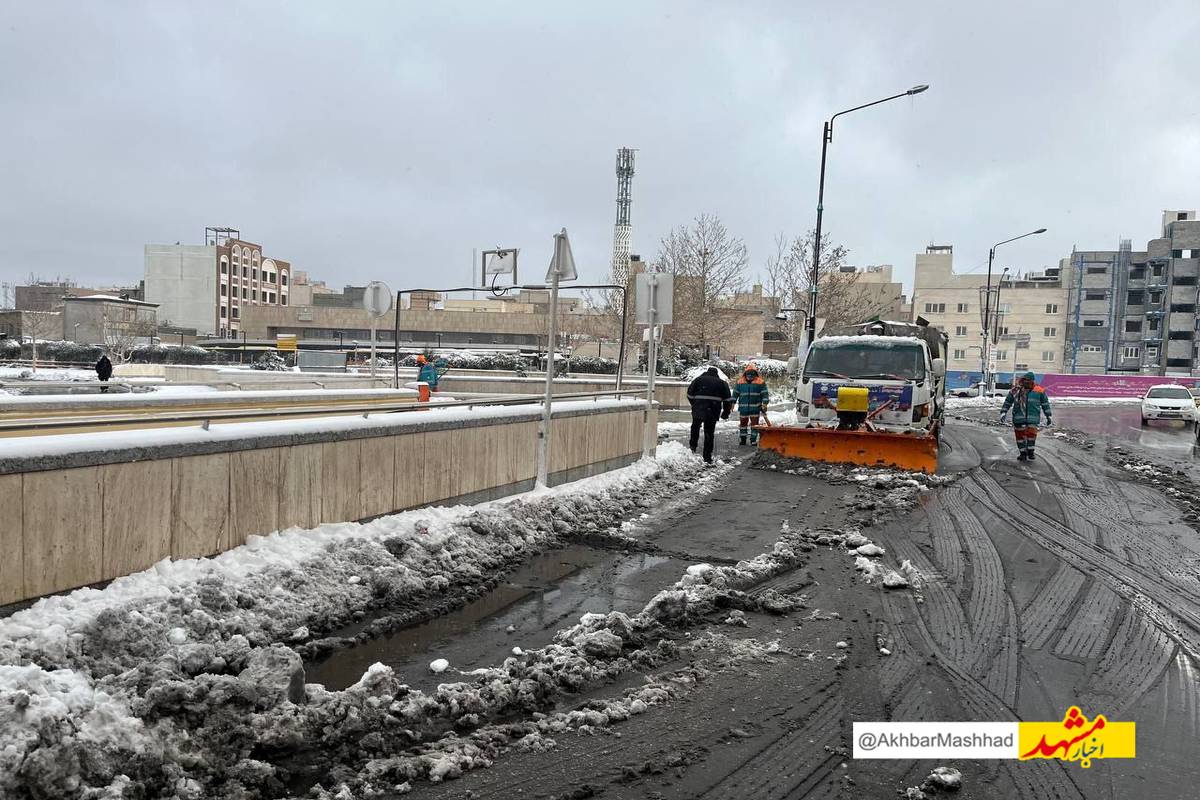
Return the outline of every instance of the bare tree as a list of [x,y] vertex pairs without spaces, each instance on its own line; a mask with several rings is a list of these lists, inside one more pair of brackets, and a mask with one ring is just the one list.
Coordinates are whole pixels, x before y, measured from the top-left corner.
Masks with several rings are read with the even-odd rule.
[[36,373],[38,365],[38,340],[62,339],[63,316],[61,312],[49,311],[29,311],[22,313],[22,335],[30,338],[32,345],[32,370]]
[[670,343],[695,347],[721,344],[735,332],[729,329],[738,315],[721,315],[721,309],[728,307],[733,296],[745,287],[748,256],[746,245],[742,239],[732,236],[716,215],[700,214],[690,225],[674,228],[661,242],[655,261],[655,269],[675,275],[673,311],[673,322],[667,333]]
[[[891,306],[892,299],[879,300],[859,279],[861,272],[845,269],[848,250],[840,245],[832,246],[826,233],[821,241],[821,261],[818,271],[817,317],[825,320],[825,325],[834,326],[862,321],[882,312]],[[776,236],[776,252],[766,260],[766,291],[780,308],[796,308],[808,311],[812,286],[812,247],[814,232],[810,231],[805,237],[790,239],[782,234]],[[805,314],[789,314],[787,321],[780,321],[779,327],[794,350],[804,338]]]
[[120,362],[128,361],[132,355],[132,351],[139,345],[152,343],[157,331],[157,325],[154,319],[141,316],[136,308],[124,308],[112,309],[106,306],[103,310],[101,324],[104,343],[110,355]]

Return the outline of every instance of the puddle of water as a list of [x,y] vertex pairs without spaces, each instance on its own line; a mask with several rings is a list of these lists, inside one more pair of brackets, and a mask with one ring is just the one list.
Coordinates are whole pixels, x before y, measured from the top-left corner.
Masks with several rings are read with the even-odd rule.
[[[371,664],[378,662],[394,668],[410,685],[434,684],[459,678],[454,669],[465,671],[498,663],[510,654],[512,647],[535,648],[549,643],[557,630],[587,612],[638,611],[661,587],[677,580],[688,564],[677,560],[645,554],[625,554],[573,545],[534,556],[488,593],[453,612],[340,652],[307,668],[307,682],[322,683],[331,690],[343,689],[357,681]],[[440,676],[428,672],[428,663],[438,657],[449,659],[453,669]],[[511,625],[517,630],[510,634],[505,630]]]

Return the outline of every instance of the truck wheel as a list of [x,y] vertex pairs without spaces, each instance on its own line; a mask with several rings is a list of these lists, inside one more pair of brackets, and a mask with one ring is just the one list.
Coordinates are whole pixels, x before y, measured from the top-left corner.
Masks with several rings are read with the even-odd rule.
[[1145,427],[1146,426],[1148,425],[1148,421],[1146,417],[1142,416],[1141,419],[1141,426]]

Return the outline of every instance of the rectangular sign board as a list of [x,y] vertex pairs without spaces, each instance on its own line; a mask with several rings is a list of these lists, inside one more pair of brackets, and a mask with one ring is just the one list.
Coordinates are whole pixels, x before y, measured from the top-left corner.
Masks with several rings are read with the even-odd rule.
[[635,323],[643,325],[651,325],[649,312],[652,300],[652,283],[656,285],[654,292],[654,302],[655,310],[654,325],[670,325],[673,320],[673,275],[669,273],[638,273],[635,277]]

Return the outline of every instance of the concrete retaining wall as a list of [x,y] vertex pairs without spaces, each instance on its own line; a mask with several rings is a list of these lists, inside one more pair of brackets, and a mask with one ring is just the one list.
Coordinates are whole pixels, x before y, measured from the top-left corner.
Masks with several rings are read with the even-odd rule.
[[[406,428],[396,426],[219,441],[0,459],[0,605],[100,582],[147,568],[163,558],[190,558],[213,555],[243,544],[248,536],[294,527],[309,528],[322,523],[356,521],[428,504],[490,500],[532,488],[536,474],[538,408],[502,416],[432,423]],[[551,484],[561,483],[633,463],[641,454],[646,420],[657,415],[643,403],[629,401],[620,404],[556,411],[552,431]]]

